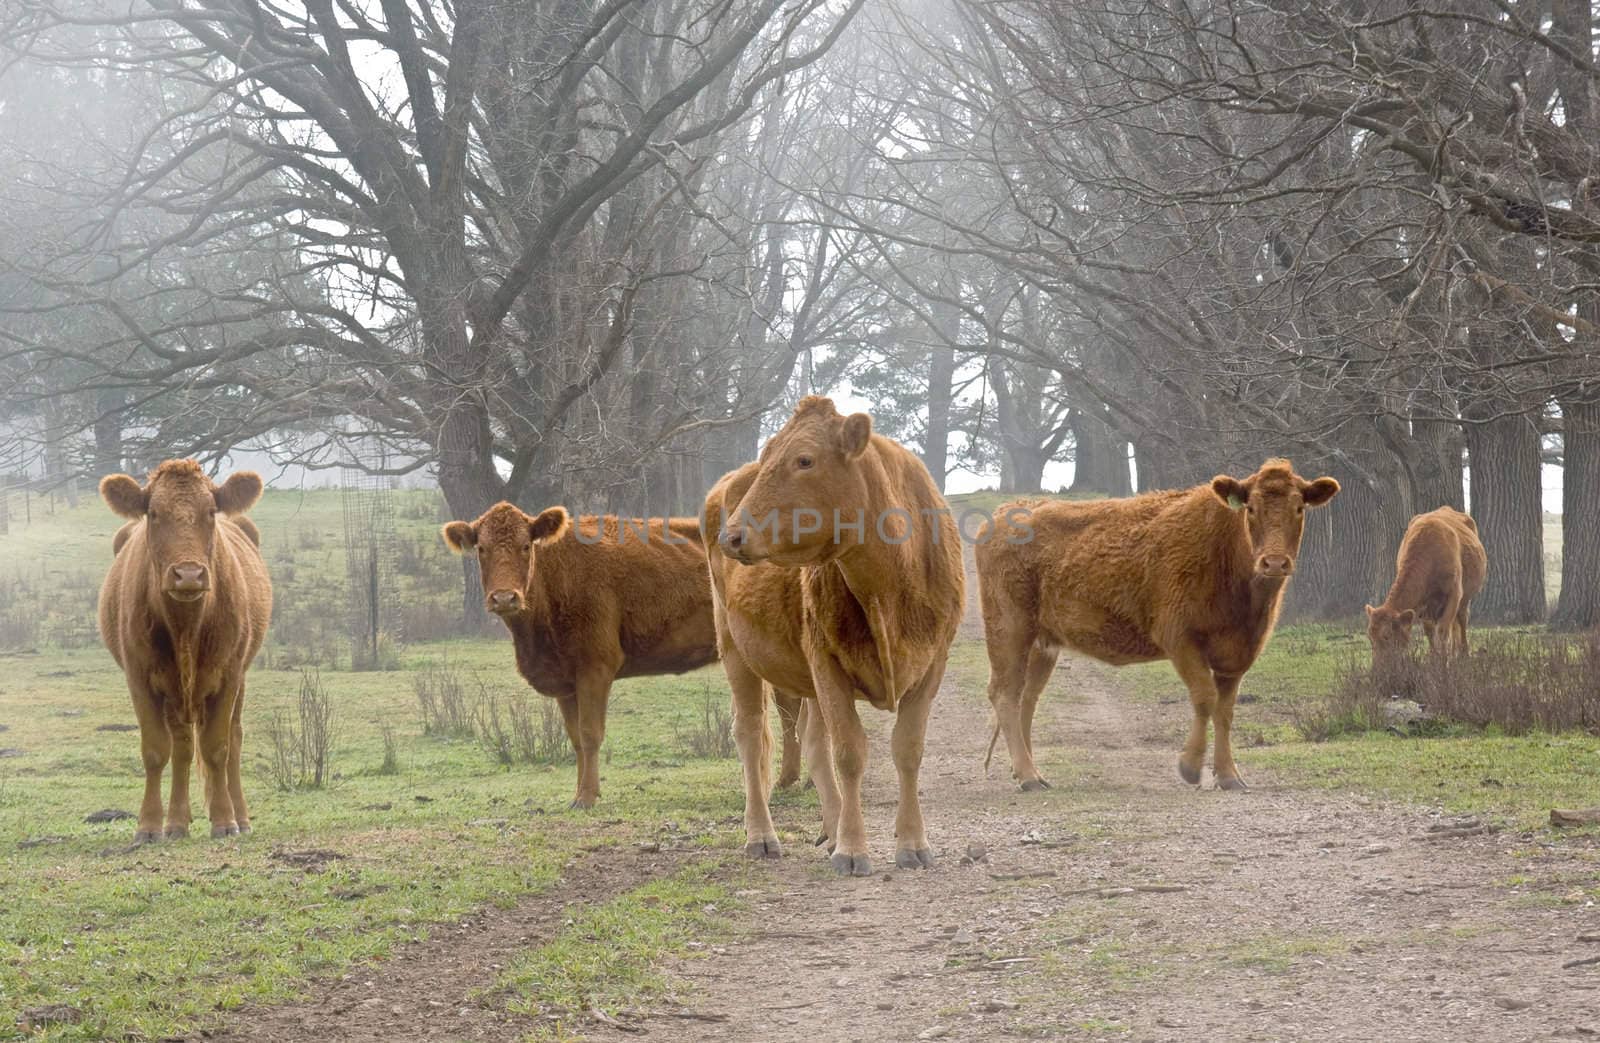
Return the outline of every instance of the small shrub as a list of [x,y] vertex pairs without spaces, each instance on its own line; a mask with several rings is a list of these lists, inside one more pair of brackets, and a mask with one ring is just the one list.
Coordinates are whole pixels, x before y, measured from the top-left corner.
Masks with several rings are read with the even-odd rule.
[[[507,766],[516,764],[551,765],[573,762],[574,756],[562,716],[554,700],[519,691],[503,696],[491,692],[478,680],[479,696],[476,706],[476,730],[480,744],[500,763]],[[538,711],[533,708],[537,699]]]
[[475,736],[477,715],[460,669],[446,658],[438,663],[428,662],[413,677],[413,686],[417,699],[424,735],[437,738],[471,738]]
[[268,727],[268,735],[271,745],[269,772],[278,789],[289,790],[323,787],[331,778],[332,749],[336,737],[333,704],[315,669],[301,671],[301,684],[295,713],[276,709]]
[[394,775],[399,774],[398,745],[396,732],[392,724],[386,721],[380,724],[380,734],[383,746],[383,760],[377,771],[378,775]]
[[728,759],[737,756],[737,747],[733,737],[731,713],[725,697],[719,699],[708,684],[704,691],[700,716],[688,729],[682,728],[675,723],[674,728],[677,745],[685,755],[697,758]]

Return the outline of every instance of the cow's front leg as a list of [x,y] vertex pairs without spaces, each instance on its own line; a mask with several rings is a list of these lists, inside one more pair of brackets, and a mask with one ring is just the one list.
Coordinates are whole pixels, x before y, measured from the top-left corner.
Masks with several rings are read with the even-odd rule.
[[233,713],[238,691],[237,679],[227,678],[222,685],[223,694],[213,701],[209,701],[197,729],[199,752],[207,772],[206,791],[212,838],[237,835],[239,830],[227,781],[230,749],[232,742]]
[[829,654],[820,651],[813,656],[812,667],[821,718],[833,750],[833,765],[838,782],[840,803],[836,830],[832,832],[835,847],[831,859],[834,871],[840,875],[868,876],[871,872],[862,804],[862,784],[867,758],[866,734],[856,709],[853,683]]
[[[192,816],[190,788],[195,728],[192,724],[180,721],[170,712],[171,703],[164,722],[170,737],[171,759],[171,774],[169,798],[164,836],[168,840],[188,837]],[[212,780],[207,777],[208,794]]]
[[738,749],[745,785],[744,823],[747,839],[746,854],[754,858],[781,858],[781,847],[770,813],[771,771],[771,738],[767,720],[767,694],[760,679],[730,642],[725,645],[724,668],[730,684],[734,739]]
[[1243,790],[1247,787],[1238,770],[1233,755],[1231,744],[1231,728],[1238,690],[1243,675],[1230,675],[1214,674],[1214,680],[1217,691],[1217,701],[1214,713],[1214,771],[1217,787],[1224,790]]
[[135,844],[153,842],[163,836],[161,778],[171,755],[171,737],[161,709],[160,703],[151,687],[141,679],[135,680],[130,673],[128,683],[140,731],[140,754],[145,773],[145,786],[134,839]]
[[899,788],[896,822],[897,849],[895,860],[899,868],[931,868],[934,863],[934,854],[927,840],[918,795],[919,773],[924,751],[926,728],[932,703],[942,679],[946,661],[940,656],[922,681],[898,703],[891,741],[892,755],[897,769]]
[[600,796],[599,771],[599,751],[604,739],[610,686],[616,670],[609,667],[594,667],[580,672],[577,683],[578,747],[578,785],[577,794],[572,806],[579,809],[592,808]]
[[1187,645],[1179,648],[1172,655],[1173,664],[1188,689],[1191,701],[1192,717],[1190,733],[1178,760],[1178,772],[1185,782],[1196,785],[1200,782],[1205,755],[1208,725],[1217,707],[1217,688],[1211,669],[1199,649]]

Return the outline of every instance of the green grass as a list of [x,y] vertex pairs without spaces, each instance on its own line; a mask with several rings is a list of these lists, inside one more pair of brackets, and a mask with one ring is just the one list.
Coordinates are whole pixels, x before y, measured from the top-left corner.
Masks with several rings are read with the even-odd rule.
[[[246,788],[256,833],[237,841],[186,840],[127,850],[134,823],[87,825],[83,816],[105,807],[136,812],[142,789],[137,732],[97,732],[96,727],[132,719],[121,675],[104,652],[87,648],[0,658],[0,746],[25,751],[0,760],[0,1009],[10,1012],[53,1003],[71,1004],[84,1016],[78,1024],[53,1030],[53,1039],[156,1038],[188,1032],[240,1003],[285,1000],[300,993],[308,979],[388,952],[397,941],[425,934],[427,924],[458,919],[476,908],[544,889],[580,844],[631,843],[655,834],[666,821],[713,853],[736,847],[742,796],[736,760],[692,760],[674,745],[675,730],[698,719],[707,685],[725,691],[719,670],[617,683],[603,763],[603,800],[594,812],[567,812],[575,778],[572,766],[503,770],[474,742],[424,739],[415,710],[410,667],[446,653],[502,690],[520,688],[506,641],[478,640],[415,648],[400,672],[322,674],[337,704],[334,781],[323,790],[273,790],[264,771],[263,732],[274,708],[291,706],[299,685],[298,671],[252,670],[246,712]],[[328,849],[343,856],[313,874],[274,858],[276,849]],[[399,774],[381,775],[383,722],[398,731]],[[18,844],[47,836],[62,839],[26,848]],[[0,1039],[13,1031],[8,1017],[0,1020]],[[205,832],[204,811],[197,808],[197,835]]]
[[1435,738],[1407,738],[1376,731],[1349,739],[1319,743],[1293,743],[1249,751],[1250,763],[1294,781],[1319,788],[1352,789],[1395,800],[1440,807],[1449,812],[1485,814],[1505,818],[1526,829],[1546,825],[1551,807],[1586,807],[1600,804],[1600,738],[1579,733],[1526,735],[1515,737],[1480,734]]
[[574,1019],[586,1020],[591,1009],[611,1015],[634,1010],[673,991],[673,984],[659,968],[665,957],[684,955],[727,933],[727,916],[738,908],[727,879],[733,872],[719,859],[706,859],[596,907],[574,910],[569,924],[556,939],[517,958],[501,975],[496,991],[512,995],[510,1009],[546,1020],[551,1034],[565,1039]]

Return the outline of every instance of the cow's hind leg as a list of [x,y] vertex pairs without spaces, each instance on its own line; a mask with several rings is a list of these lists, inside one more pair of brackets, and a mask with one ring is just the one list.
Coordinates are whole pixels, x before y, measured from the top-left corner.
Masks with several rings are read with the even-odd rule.
[[767,718],[767,694],[761,679],[734,648],[726,647],[722,662],[730,684],[734,736],[741,762],[745,786],[744,824],[747,838],[745,853],[754,858],[781,858],[781,847],[770,813],[770,794],[772,782],[771,739]]
[[891,740],[892,754],[898,774],[899,789],[895,831],[897,839],[896,865],[901,868],[931,868],[934,863],[934,854],[927,840],[918,795],[918,780],[924,752],[926,729],[931,706],[943,676],[946,660],[940,656],[921,682],[901,700],[896,709],[896,717]]
[[820,652],[811,663],[822,721],[833,750],[833,766],[838,780],[840,804],[831,861],[835,872],[841,875],[868,876],[871,872],[862,804],[862,782],[867,760],[866,734],[855,706],[853,681],[828,654]]
[[1033,662],[1034,644],[1032,634],[998,623],[986,627],[986,645],[991,667],[988,694],[995,717],[994,726],[1005,739],[1012,766],[1013,775],[1025,790],[1040,789],[1047,785],[1039,775],[1023,723],[1023,695]]
[[1030,763],[1034,764],[1035,777],[1030,781],[1022,783],[1022,790],[1048,789],[1050,784],[1038,772],[1032,739],[1032,725],[1039,700],[1056,666],[1059,652],[1055,650],[1048,650],[1036,641],[1029,652],[1027,668],[1021,695],[1020,718],[1023,744]]
[[1233,757],[1231,745],[1231,727],[1235,709],[1237,692],[1243,676],[1215,674],[1214,679],[1217,695],[1214,717],[1214,772],[1218,788],[1225,790],[1242,790],[1248,788],[1239,773]]
[[241,762],[242,750],[242,711],[244,700],[244,683],[242,679],[231,720],[227,781],[227,785],[240,834],[249,833],[251,829],[249,815],[242,790]]
[[1189,735],[1178,761],[1178,772],[1185,782],[1195,785],[1200,781],[1206,747],[1207,727],[1217,707],[1217,688],[1212,672],[1203,655],[1197,648],[1185,644],[1172,654],[1173,665],[1188,688],[1193,716]]
[[829,736],[816,700],[804,700],[797,725],[805,762],[818,795],[823,825],[816,846],[828,844],[830,853],[838,831],[838,817],[841,803]]
[[141,760],[145,771],[145,787],[134,838],[135,844],[156,841],[163,835],[163,824],[161,784],[162,775],[171,755],[171,737],[159,704],[149,686],[130,678],[129,686],[140,731]]
[[582,770],[582,760],[580,754],[582,744],[577,695],[555,697],[562,716],[565,729],[573,752],[578,773],[574,799],[571,806],[578,807],[578,797],[582,792],[583,783]]
[[1457,653],[1461,656],[1465,657],[1469,655],[1468,631],[1468,623],[1470,612],[1470,603],[1464,599],[1458,607],[1455,620],[1456,632]]
[[798,737],[798,720],[801,710],[801,698],[774,689],[773,698],[780,718],[782,741],[782,751],[780,769],[776,785],[780,788],[786,788],[797,782],[800,776],[802,759],[800,741]]

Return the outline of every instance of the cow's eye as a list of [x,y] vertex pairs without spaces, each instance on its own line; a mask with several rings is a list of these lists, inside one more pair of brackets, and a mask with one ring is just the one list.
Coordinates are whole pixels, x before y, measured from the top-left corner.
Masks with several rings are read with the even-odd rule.
[[814,461],[812,457],[807,455],[803,455],[796,458],[796,465],[798,469],[809,469],[814,466]]

